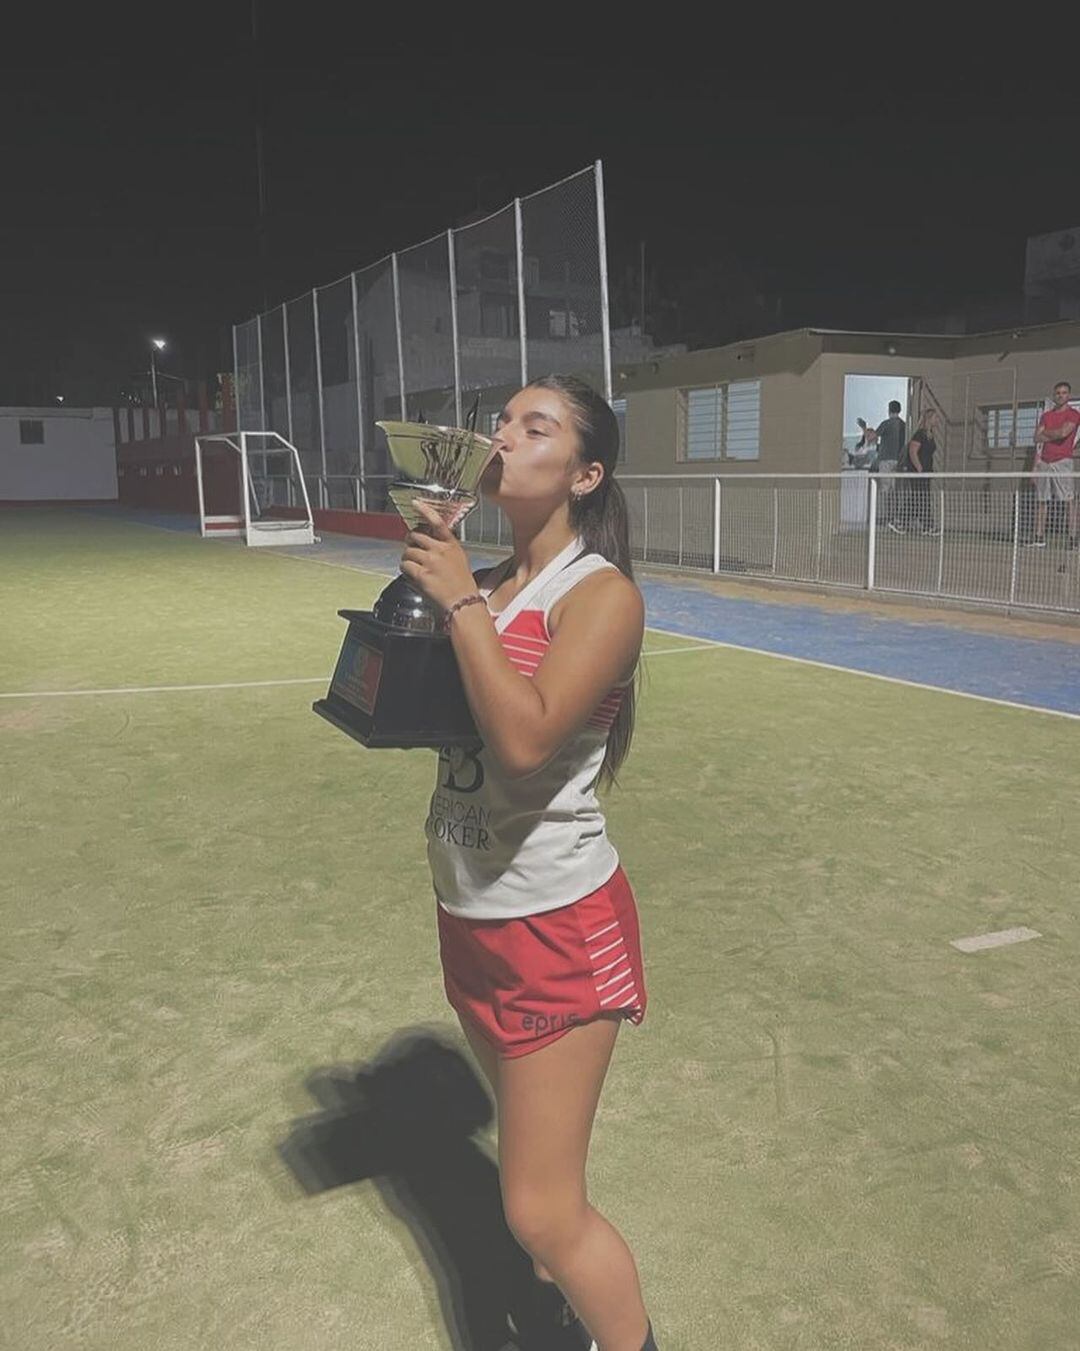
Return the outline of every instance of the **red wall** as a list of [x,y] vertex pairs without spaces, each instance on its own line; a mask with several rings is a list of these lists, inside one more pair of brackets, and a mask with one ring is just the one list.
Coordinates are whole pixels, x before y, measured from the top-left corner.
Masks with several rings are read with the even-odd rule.
[[[322,509],[316,507],[311,511],[316,528],[332,532],[398,541],[404,540],[408,527],[399,515],[384,513],[364,513],[340,509]],[[287,519],[303,519],[305,513],[299,508],[276,507],[272,509],[274,515]]]
[[[193,436],[172,436],[148,442],[129,442],[117,448],[118,499],[123,505],[198,515],[198,500]],[[241,509],[239,456],[229,447],[211,443],[203,448],[204,498],[208,515],[237,514]]]
[[[133,507],[198,515],[198,503],[193,436],[173,436],[153,440],[129,442],[117,447],[118,496],[121,503]],[[207,515],[239,514],[242,510],[239,456],[231,447],[210,443],[203,446],[203,483]],[[396,514],[313,508],[315,528],[334,532],[401,542],[408,531],[404,521]],[[284,518],[303,518],[301,508],[273,508],[273,513]]]

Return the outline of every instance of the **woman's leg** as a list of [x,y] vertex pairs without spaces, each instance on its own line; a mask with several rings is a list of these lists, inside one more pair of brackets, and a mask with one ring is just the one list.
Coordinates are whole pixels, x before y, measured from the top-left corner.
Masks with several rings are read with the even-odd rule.
[[517,1058],[503,1058],[498,1065],[499,1149],[502,1191],[507,1221],[520,1242],[554,1279],[603,1351],[641,1351],[649,1327],[633,1257],[621,1235],[588,1202],[585,1171],[592,1122],[618,1030],[618,1021],[604,1018],[575,1028],[544,1048]]
[[[498,1101],[498,1074],[500,1059],[494,1048],[470,1023],[465,1017],[459,1014],[458,1018],[464,1034]],[[550,1283],[554,1280],[541,1263],[533,1259],[533,1267],[538,1278],[545,1283]]]
[[469,1021],[465,1016],[458,1014],[458,1019],[465,1037],[491,1088],[497,1099],[498,1089],[498,1075],[499,1057],[494,1047]]

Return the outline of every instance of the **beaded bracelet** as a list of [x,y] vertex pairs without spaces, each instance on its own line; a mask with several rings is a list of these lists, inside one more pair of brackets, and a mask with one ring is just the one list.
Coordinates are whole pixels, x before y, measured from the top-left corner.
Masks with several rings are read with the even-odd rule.
[[486,604],[486,598],[479,593],[472,593],[456,601],[446,612],[443,622],[443,631],[449,631],[454,614],[461,609],[474,604]]

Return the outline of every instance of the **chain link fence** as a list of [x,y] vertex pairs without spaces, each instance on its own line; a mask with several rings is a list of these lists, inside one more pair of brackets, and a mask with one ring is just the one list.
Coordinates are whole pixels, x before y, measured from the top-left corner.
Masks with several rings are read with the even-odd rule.
[[507,395],[529,378],[557,370],[577,374],[611,398],[611,370],[602,166],[597,164],[476,222],[440,234],[233,327],[239,429],[275,431],[298,448],[305,475],[315,486],[313,504],[375,511],[386,508],[391,465],[378,421],[403,417],[457,425],[475,410],[478,430],[488,432]]
[[[859,471],[834,475],[748,474],[643,476],[618,475],[629,505],[632,558],[650,566],[948,599],[990,605],[1080,613],[1080,552],[1076,547],[1077,507],[1052,499],[1041,512],[1030,473],[873,475]],[[509,545],[510,530],[496,507],[484,502],[464,521],[463,538],[474,544]],[[1080,499],[1080,475],[1070,475],[1075,497]]]

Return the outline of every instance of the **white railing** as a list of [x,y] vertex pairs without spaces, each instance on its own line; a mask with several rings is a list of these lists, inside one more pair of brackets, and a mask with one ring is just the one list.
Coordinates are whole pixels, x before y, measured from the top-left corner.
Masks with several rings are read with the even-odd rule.
[[[978,603],[1080,613],[1080,553],[1070,548],[1068,503],[1049,502],[1044,547],[1028,547],[1034,538],[1038,510],[1030,473],[900,475],[886,476],[853,471],[837,474],[619,475],[629,507],[632,558],[652,566],[961,600]],[[508,545],[511,535],[501,513],[486,501],[466,518],[462,533],[467,542]],[[1069,476],[1076,492],[1080,494],[1080,475]]]
[[[655,567],[956,600],[1080,614],[1080,552],[1070,548],[1068,503],[1051,501],[1046,512],[1045,547],[1033,547],[1038,508],[1030,473],[878,475],[854,471],[836,474],[619,475],[630,513],[631,552],[634,560]],[[392,510],[385,493],[391,476],[332,475],[317,480],[322,502],[347,510]],[[512,537],[504,515],[492,504],[483,500],[462,524],[465,542],[507,547]],[[295,506],[290,479],[265,475],[267,504]],[[1080,474],[1068,476],[1080,498]]]

